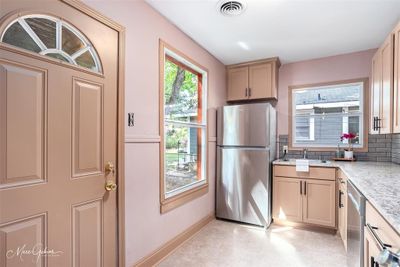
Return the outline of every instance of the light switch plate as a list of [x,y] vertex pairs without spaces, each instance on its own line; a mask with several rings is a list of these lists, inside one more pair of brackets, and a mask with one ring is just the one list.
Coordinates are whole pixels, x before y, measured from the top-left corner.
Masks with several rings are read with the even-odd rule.
[[134,122],[134,113],[128,113],[128,127],[133,127],[135,123]]

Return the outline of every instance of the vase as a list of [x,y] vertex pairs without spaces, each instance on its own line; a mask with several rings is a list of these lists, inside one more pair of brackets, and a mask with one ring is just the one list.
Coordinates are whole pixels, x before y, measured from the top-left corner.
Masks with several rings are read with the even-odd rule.
[[353,151],[345,151],[344,154],[344,158],[347,159],[353,159]]

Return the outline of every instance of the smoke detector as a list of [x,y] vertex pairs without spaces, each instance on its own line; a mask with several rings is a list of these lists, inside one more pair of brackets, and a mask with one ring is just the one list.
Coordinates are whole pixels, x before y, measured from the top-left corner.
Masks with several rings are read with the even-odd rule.
[[223,0],[218,3],[218,9],[220,12],[222,14],[226,16],[235,16],[239,15],[245,11],[246,5],[243,3],[239,1],[235,1]]

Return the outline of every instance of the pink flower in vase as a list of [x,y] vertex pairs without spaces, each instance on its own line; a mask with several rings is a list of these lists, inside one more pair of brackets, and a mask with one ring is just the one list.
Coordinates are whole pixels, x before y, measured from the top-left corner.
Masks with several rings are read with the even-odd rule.
[[345,138],[346,139],[348,140],[348,144],[349,146],[348,151],[351,151],[352,149],[352,143],[351,141],[357,137],[357,135],[353,133],[344,133],[340,138],[342,142]]

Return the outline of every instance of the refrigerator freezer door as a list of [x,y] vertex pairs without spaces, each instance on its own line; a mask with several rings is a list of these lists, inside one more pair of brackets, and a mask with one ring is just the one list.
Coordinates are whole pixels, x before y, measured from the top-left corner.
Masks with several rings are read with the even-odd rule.
[[270,185],[271,187],[269,156],[269,150],[265,149],[226,148],[218,148],[217,155],[218,165],[217,169],[216,216],[220,218],[233,220],[263,226],[269,226],[271,219],[270,212],[271,206]]
[[229,106],[224,106],[218,110],[218,146],[235,146],[258,147],[270,147],[271,130],[269,126],[275,123],[270,121],[271,119],[270,113],[272,108],[270,104],[266,103],[262,103],[258,104],[253,104]]

